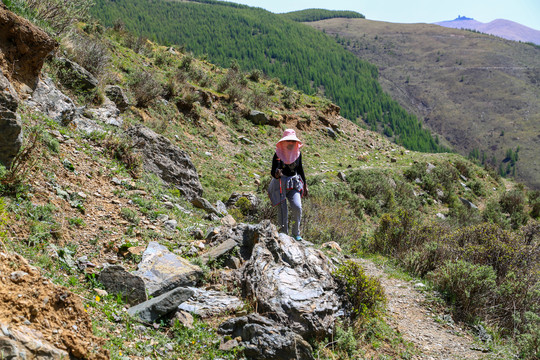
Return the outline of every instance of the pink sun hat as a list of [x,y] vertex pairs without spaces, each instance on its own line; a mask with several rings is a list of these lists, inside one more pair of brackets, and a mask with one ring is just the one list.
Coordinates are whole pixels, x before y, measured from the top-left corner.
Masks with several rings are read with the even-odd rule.
[[[276,147],[276,155],[286,164],[290,164],[294,162],[300,155],[300,149],[304,144],[298,139],[294,130],[292,129],[286,129],[283,134],[282,138],[277,142]],[[294,148],[290,149],[286,146],[285,141],[295,141]]]
[[278,141],[278,144],[283,141],[296,141],[300,143],[300,146],[304,145],[303,144],[298,138],[296,135],[296,134],[295,130],[291,129],[286,129],[283,134],[282,138]]

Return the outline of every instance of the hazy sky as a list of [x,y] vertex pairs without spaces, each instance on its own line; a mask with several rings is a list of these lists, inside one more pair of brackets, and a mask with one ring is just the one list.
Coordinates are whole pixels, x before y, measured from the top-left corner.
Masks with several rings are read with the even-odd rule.
[[418,22],[429,23],[447,20],[452,20],[459,15],[466,16],[485,23],[501,18],[513,21],[540,31],[540,0],[457,0],[449,1],[427,0],[301,0],[234,0],[234,2],[263,8],[275,13],[286,12],[311,8],[319,8],[335,10],[352,10],[362,13],[367,19],[403,23],[414,23]]

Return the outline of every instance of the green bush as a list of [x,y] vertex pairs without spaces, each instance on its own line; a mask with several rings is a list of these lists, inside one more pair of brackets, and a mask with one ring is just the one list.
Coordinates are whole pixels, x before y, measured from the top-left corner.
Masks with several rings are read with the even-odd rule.
[[164,91],[163,87],[160,82],[156,80],[156,76],[154,74],[144,71],[136,71],[131,77],[129,84],[131,90],[134,96],[137,106],[142,107],[146,107],[148,106],[161,95]]
[[467,261],[458,260],[456,261],[448,261],[441,267],[433,272],[429,273],[428,277],[443,294],[448,301],[454,306],[454,311],[453,316],[461,320],[472,320],[476,317],[482,315],[486,310],[487,305],[491,303],[491,291],[496,285],[496,275],[494,269],[490,266],[473,264]]
[[361,317],[368,317],[377,315],[385,309],[387,300],[383,288],[378,279],[367,276],[362,268],[358,263],[349,260],[335,271],[333,275],[341,286],[352,303],[354,314]]

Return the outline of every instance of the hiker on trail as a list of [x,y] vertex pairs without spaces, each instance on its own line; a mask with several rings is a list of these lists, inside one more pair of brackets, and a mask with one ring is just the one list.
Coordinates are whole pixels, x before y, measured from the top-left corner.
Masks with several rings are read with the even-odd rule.
[[271,173],[272,177],[268,190],[268,192],[272,206],[278,206],[278,222],[280,226],[280,232],[288,234],[288,215],[287,198],[289,201],[292,212],[292,235],[297,240],[302,240],[300,233],[300,227],[302,212],[301,197],[308,195],[307,185],[302,165],[302,157],[300,149],[303,145],[301,141],[297,138],[295,131],[291,129],[287,129],[276,145],[276,151],[273,157]]

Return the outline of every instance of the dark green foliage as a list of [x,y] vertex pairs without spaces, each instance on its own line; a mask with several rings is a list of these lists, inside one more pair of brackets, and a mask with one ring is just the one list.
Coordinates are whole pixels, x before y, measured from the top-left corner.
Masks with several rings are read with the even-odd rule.
[[288,19],[299,22],[309,22],[322,20],[336,18],[365,18],[365,16],[359,13],[352,11],[326,10],[327,9],[307,9],[303,10],[285,13],[279,15]]
[[353,306],[354,315],[362,317],[372,316],[377,314],[384,310],[386,303],[386,296],[382,287],[378,279],[367,276],[362,268],[358,263],[349,260],[334,272],[334,276],[343,288],[345,293],[349,298]]
[[448,203],[452,202],[452,196],[454,193],[455,187],[455,183],[458,178],[459,174],[458,170],[448,162],[443,162],[433,165],[423,162],[419,162],[414,164],[408,169],[404,171],[404,176],[410,181],[419,181],[420,186],[432,196],[436,198],[438,189],[442,191],[444,195],[442,200]]
[[[385,93],[377,81],[378,71],[376,67],[359,59],[344,49],[331,38],[318,31],[262,9],[243,6],[231,6],[231,3],[210,1],[188,2],[137,0],[120,0],[114,1],[98,0],[93,10],[94,15],[112,27],[117,19],[122,19],[126,29],[164,44],[184,44],[186,49],[198,56],[207,54],[209,60],[223,67],[229,66],[231,59],[237,59],[239,69],[248,70],[258,69],[268,75],[280,78],[283,83],[312,95],[324,88],[324,94],[339,105],[343,116],[354,121],[362,120],[374,128],[382,131],[385,125],[393,131],[397,143],[414,150],[433,152],[445,151],[413,115],[409,114]],[[237,86],[229,91],[233,99],[241,95]],[[288,101],[286,105],[294,109],[294,102]]]
[[466,261],[458,260],[456,261],[448,261],[442,266],[435,271],[429,274],[430,278],[441,291],[450,303],[456,307],[454,315],[462,316],[461,320],[474,320],[475,317],[480,315],[486,306],[491,303],[490,295],[491,291],[496,285],[496,278],[495,273],[490,266],[478,265]]

